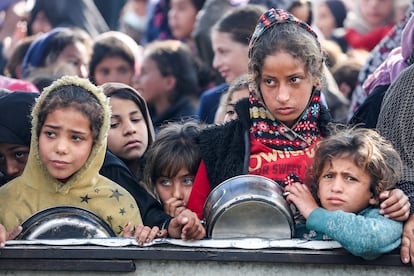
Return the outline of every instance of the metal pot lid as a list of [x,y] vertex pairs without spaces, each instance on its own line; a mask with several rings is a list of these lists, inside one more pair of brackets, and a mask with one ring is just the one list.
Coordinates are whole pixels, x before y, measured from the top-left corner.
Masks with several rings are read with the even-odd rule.
[[93,213],[87,210],[81,208],[69,206],[59,206],[43,210],[33,215],[23,222],[22,225],[23,230],[16,239],[24,240],[43,239],[56,239],[85,238],[97,238],[116,237],[115,233],[109,225],[99,217]]

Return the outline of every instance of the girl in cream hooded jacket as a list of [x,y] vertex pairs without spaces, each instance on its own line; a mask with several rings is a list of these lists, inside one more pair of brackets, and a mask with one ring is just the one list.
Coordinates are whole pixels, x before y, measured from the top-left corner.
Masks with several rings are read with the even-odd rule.
[[[107,135],[110,117],[110,109],[106,98],[102,91],[87,80],[76,77],[63,77],[44,90],[34,106],[32,113],[32,136],[29,157],[23,174],[0,188],[0,222],[10,231],[36,213],[48,208],[60,206],[70,206],[82,208],[94,213],[105,221],[114,231],[119,236],[123,234],[123,229],[129,222],[135,226],[142,224],[139,208],[131,195],[123,188],[114,182],[99,174],[104,159],[107,142]],[[88,158],[81,168],[65,180],[58,180],[52,176],[41,161],[39,151],[39,134],[48,115],[56,110],[69,107],[74,108],[88,118],[93,135],[93,142],[91,151]],[[49,105],[49,101],[55,98],[61,98],[57,105]],[[91,103],[88,99],[94,99]],[[84,92],[92,94],[88,95]]]

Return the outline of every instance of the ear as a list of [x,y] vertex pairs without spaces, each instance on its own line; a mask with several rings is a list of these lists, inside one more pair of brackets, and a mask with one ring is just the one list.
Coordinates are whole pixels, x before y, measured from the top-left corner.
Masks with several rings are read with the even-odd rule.
[[177,81],[175,77],[171,75],[169,76],[164,77],[164,80],[167,90],[170,91],[174,90],[176,86],[176,81]]
[[379,199],[376,198],[372,195],[370,199],[369,200],[369,204],[374,206],[378,204],[379,204]]

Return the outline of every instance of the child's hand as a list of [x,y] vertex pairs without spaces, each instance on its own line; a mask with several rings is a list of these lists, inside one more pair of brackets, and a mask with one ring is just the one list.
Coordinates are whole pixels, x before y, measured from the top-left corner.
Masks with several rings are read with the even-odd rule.
[[156,226],[155,226],[151,228],[147,226],[141,225],[139,225],[135,227],[130,222],[124,227],[123,232],[123,237],[128,238],[133,237],[137,240],[138,244],[138,245],[142,246],[144,243],[148,243],[152,241],[153,239],[158,238],[165,237],[166,235],[166,231],[160,231],[158,227]]
[[403,233],[401,241],[401,250],[400,248],[401,261],[405,264],[407,264],[411,262],[411,265],[414,266],[414,215],[411,215],[407,221],[404,225]]
[[184,240],[199,240],[205,237],[206,233],[204,228],[196,214],[188,209],[183,210],[178,216],[173,218],[169,223],[168,232],[169,236],[175,238],[180,238]]
[[295,183],[291,185],[287,185],[285,188],[285,192],[289,193],[286,198],[288,201],[294,203],[304,217],[307,218],[313,210],[319,207],[316,202],[312,195],[307,186],[298,182],[295,182]]
[[170,197],[164,204],[164,209],[166,212],[168,214],[173,217],[175,217],[179,215],[180,213],[186,209],[186,205],[184,201],[173,197]]
[[15,227],[11,232],[7,232],[4,226],[0,224],[0,248],[5,246],[5,242],[8,240],[11,240],[18,236],[21,232],[22,231],[22,227],[20,226]]
[[380,205],[380,213],[389,218],[394,220],[403,222],[407,220],[409,216],[410,208],[410,203],[408,197],[404,193],[404,192],[399,189],[394,189],[390,191],[385,191],[380,194],[380,199],[384,200]]

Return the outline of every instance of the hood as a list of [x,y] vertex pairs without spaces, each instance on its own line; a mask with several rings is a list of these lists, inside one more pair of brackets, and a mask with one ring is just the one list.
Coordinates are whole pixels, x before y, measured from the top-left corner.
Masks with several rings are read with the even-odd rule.
[[124,90],[128,91],[132,95],[135,100],[135,102],[139,107],[144,117],[145,122],[147,126],[148,132],[148,148],[152,144],[155,138],[154,130],[152,120],[148,108],[146,101],[138,91],[130,86],[122,83],[114,82],[108,82],[101,86],[104,94],[109,97],[115,92],[120,90]]
[[[110,119],[110,110],[108,101],[100,88],[95,86],[88,80],[73,76],[68,76],[60,79],[54,82],[43,91],[37,100],[32,111],[32,134],[30,152],[26,166],[22,176],[26,179],[29,186],[45,186],[41,188],[52,192],[67,193],[72,189],[80,187],[93,186],[98,180],[99,172],[104,160],[107,143],[107,134],[109,129]],[[67,85],[73,85],[80,86],[95,96],[104,111],[104,116],[103,123],[96,141],[92,148],[91,154],[82,168],[70,177],[65,184],[57,180],[50,175],[40,160],[39,151],[39,145],[38,136],[36,132],[39,122],[39,114],[42,103],[49,98],[56,89]]]

